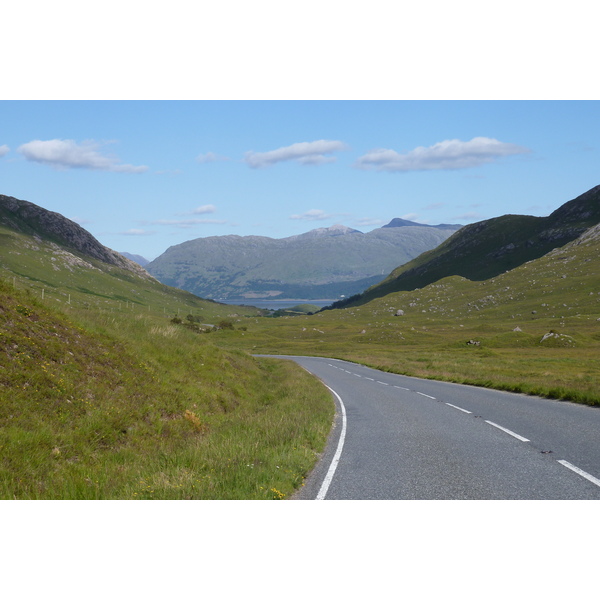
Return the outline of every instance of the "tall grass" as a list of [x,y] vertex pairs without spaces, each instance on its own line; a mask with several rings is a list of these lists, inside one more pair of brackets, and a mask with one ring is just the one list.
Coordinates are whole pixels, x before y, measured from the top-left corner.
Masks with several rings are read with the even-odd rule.
[[68,317],[48,308],[45,303],[0,281],[0,498],[24,499],[285,499],[297,489],[323,449],[333,416],[333,403],[326,389],[294,364],[255,359],[243,352],[222,350],[211,343],[211,336],[172,325],[168,317],[143,314],[123,314],[68,308]]

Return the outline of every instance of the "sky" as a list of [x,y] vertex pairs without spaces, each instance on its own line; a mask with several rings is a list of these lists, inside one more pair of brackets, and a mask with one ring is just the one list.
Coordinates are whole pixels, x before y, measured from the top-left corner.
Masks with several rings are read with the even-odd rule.
[[465,224],[510,213],[544,216],[600,182],[600,102],[590,100],[37,100],[0,101],[0,192],[53,210],[79,223],[107,247],[154,259],[169,247],[197,237],[225,235],[285,237],[340,223],[367,233],[397,217],[427,224],[452,223]]

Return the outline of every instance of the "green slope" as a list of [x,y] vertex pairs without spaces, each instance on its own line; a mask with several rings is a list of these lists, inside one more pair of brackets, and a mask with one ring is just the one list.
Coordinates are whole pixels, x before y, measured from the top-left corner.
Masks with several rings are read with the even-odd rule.
[[347,302],[336,303],[335,307],[360,304],[396,291],[417,289],[454,274],[475,281],[485,280],[515,268],[575,239],[589,227],[600,222],[600,185],[562,206],[547,217],[508,215],[475,223],[464,227],[436,248],[397,268],[382,282],[373,286],[360,295]]

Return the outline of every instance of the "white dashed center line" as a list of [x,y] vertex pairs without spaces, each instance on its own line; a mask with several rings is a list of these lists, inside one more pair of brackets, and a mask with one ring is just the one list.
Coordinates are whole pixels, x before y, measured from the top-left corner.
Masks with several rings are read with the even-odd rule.
[[469,414],[473,414],[469,411],[467,410],[457,406],[450,403],[446,402],[447,405],[465,413]]
[[564,460],[558,460],[559,463],[573,471],[591,482],[600,487],[600,480],[579,468]]
[[530,440],[521,436],[518,434],[495,423],[486,420],[485,422],[499,429],[521,441],[525,442],[529,442]]

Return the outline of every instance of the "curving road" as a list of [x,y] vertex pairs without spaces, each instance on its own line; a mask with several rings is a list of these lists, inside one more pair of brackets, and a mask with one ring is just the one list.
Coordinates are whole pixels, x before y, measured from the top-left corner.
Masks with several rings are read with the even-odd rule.
[[480,388],[390,374],[341,360],[310,357],[275,356],[295,361],[326,384],[336,398],[336,418],[327,449],[296,498],[304,499],[600,499],[600,411],[596,408]]

